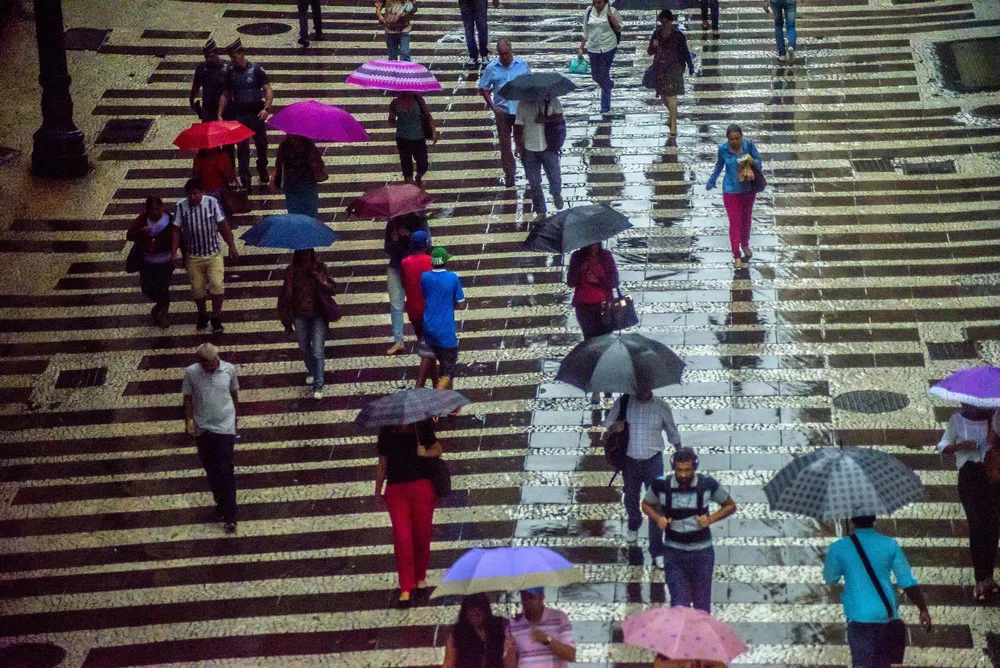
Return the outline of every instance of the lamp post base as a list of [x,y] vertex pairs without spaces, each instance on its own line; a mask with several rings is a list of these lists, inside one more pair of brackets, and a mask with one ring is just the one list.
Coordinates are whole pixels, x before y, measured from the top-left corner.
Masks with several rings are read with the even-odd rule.
[[84,135],[74,127],[70,129],[53,129],[42,127],[34,134],[31,173],[36,176],[50,178],[74,178],[88,175],[90,167],[85,146]]

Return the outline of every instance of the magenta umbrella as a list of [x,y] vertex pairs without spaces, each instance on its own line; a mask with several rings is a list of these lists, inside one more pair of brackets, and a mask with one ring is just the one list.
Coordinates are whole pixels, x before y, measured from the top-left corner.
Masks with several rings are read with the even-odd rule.
[[364,64],[352,73],[347,79],[348,83],[368,88],[400,92],[422,93],[441,90],[442,86],[428,69],[416,62],[404,61],[375,60]]
[[669,608],[653,608],[631,615],[622,622],[623,643],[648,649],[673,660],[695,660],[728,663],[737,656],[747,651],[747,646],[730,627],[702,610],[688,607],[677,606]]
[[363,125],[349,113],[341,108],[311,100],[293,103],[285,107],[268,120],[272,127],[288,134],[298,135],[318,141],[353,143],[369,141],[369,137]]

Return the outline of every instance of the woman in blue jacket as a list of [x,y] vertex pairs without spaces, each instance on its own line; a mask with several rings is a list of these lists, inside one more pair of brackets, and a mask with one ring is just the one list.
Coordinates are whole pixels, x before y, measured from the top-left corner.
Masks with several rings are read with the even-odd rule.
[[754,142],[743,138],[742,129],[738,125],[732,124],[727,127],[727,142],[719,145],[715,168],[706,185],[707,190],[713,189],[721,172],[725,167],[725,175],[723,179],[723,201],[728,215],[730,241],[736,269],[742,267],[742,259],[749,260],[752,256],[749,241],[751,229],[753,208],[756,196],[752,181],[754,177],[751,171],[742,182],[739,176],[739,166],[742,158],[752,160],[759,169],[762,163],[760,155]]

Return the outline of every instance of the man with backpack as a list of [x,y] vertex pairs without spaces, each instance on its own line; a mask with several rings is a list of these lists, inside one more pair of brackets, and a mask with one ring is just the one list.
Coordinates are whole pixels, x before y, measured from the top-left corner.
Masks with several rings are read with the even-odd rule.
[[555,208],[562,209],[560,152],[566,135],[566,128],[562,105],[555,95],[542,100],[521,100],[517,107],[514,126],[515,156],[521,158],[530,190],[531,200],[537,223],[546,218],[546,205],[541,183],[541,174],[543,167]]
[[[691,448],[679,448],[670,459],[673,475],[656,479],[642,503],[642,510],[664,533],[663,555],[655,559],[656,566],[664,569],[664,576],[670,595],[670,606],[694,607],[710,613],[712,585],[715,557],[710,526],[736,512],[737,507],[726,489],[711,476],[697,473],[698,457]],[[710,501],[721,506],[710,514],[708,506]]]

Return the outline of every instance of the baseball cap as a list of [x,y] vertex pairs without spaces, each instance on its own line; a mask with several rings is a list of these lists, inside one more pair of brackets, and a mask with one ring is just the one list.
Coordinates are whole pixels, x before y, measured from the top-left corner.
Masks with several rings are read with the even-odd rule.
[[435,247],[431,253],[431,260],[432,266],[441,266],[452,259],[452,255],[443,247]]
[[417,230],[411,234],[411,246],[423,248],[428,246],[430,241],[429,236],[424,230]]

